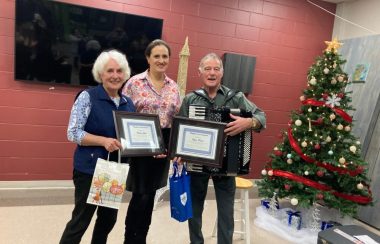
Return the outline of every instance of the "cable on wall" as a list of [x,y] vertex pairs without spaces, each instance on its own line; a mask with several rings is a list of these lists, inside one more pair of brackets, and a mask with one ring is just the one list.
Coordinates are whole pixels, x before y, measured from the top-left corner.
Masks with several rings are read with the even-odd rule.
[[373,34],[378,34],[378,33],[374,31],[360,25],[346,19],[338,15],[337,15],[313,2],[309,0],[306,1],[313,5],[317,7],[334,16],[337,18],[338,18],[355,26],[363,29]]

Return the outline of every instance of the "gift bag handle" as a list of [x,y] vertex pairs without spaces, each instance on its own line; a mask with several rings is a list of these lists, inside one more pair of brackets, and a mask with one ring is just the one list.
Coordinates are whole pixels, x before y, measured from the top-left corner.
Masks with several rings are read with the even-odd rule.
[[[178,169],[178,165],[177,161],[174,161],[173,164],[173,176],[178,177],[180,176],[178,172],[179,170]],[[182,164],[181,176],[183,174],[187,175],[187,170],[185,164]],[[178,176],[177,174],[178,173]]]
[[[118,163],[121,163],[121,152],[119,148],[118,153]],[[107,162],[108,160],[109,162],[110,152],[108,152],[107,158]]]

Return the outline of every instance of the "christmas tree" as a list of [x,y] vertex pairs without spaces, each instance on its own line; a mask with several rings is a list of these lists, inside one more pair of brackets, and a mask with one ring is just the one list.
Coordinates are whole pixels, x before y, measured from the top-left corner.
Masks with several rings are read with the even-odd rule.
[[307,77],[307,87],[300,98],[301,108],[297,111],[293,111],[286,131],[281,132],[282,141],[274,149],[270,156],[270,160],[262,171],[263,180],[259,182],[259,195],[266,198],[271,198],[275,192],[279,198],[290,198],[291,204],[309,208],[316,202],[331,208],[339,209],[342,214],[353,216],[357,213],[358,206],[372,204],[372,198],[368,183],[367,173],[367,164],[361,157],[360,141],[351,133],[353,124],[352,117],[347,113],[355,109],[350,105],[351,99],[345,89],[348,83],[348,75],[340,68],[345,62],[337,52],[341,45],[336,38],[331,41],[326,41],[327,47],[310,68]]

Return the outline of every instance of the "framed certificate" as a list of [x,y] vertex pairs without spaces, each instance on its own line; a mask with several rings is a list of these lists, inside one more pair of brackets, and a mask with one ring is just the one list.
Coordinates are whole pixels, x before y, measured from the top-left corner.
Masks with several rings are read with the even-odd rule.
[[122,145],[121,155],[130,157],[137,156],[149,156],[161,154],[165,153],[165,147],[163,139],[158,115],[139,113],[119,111],[113,111],[114,119],[117,137],[120,141]]
[[224,152],[225,136],[224,131],[226,123],[222,123],[209,121],[192,119],[176,116],[173,120],[170,138],[169,149],[169,154],[170,158],[177,157],[181,157],[183,161],[220,168],[222,167],[222,163]]

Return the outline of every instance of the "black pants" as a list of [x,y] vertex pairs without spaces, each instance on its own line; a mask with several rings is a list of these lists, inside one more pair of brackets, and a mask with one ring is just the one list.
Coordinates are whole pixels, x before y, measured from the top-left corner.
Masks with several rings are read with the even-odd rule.
[[[235,183],[235,177],[229,176],[212,176],[215,192],[217,207],[217,244],[232,244],[234,228],[234,201],[236,188]],[[204,244],[204,238],[202,232],[202,216],[204,208],[204,204],[207,193],[209,178],[209,174],[197,173],[191,173],[191,191],[193,214],[193,218],[188,220],[190,243],[193,244]]]
[[73,211],[71,220],[67,224],[59,243],[62,244],[79,244],[83,235],[87,229],[96,210],[97,210],[97,217],[92,236],[91,244],[106,244],[108,235],[117,221],[117,210],[115,209],[103,207],[98,207],[95,205],[87,204],[86,202],[93,176],[79,172],[74,169],[73,178],[75,189],[75,206]]
[[146,239],[151,222],[154,203],[155,192],[151,192],[153,193],[143,194],[133,193],[132,197],[130,201],[125,222],[125,237],[124,244],[146,244]]

